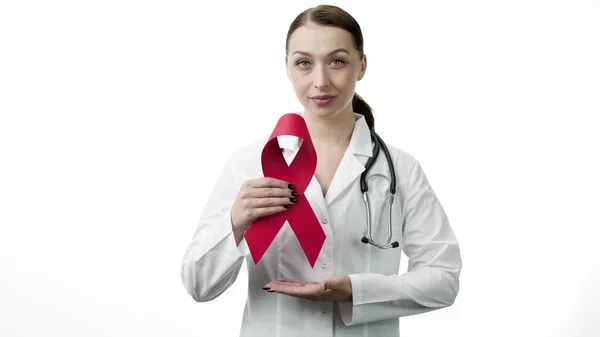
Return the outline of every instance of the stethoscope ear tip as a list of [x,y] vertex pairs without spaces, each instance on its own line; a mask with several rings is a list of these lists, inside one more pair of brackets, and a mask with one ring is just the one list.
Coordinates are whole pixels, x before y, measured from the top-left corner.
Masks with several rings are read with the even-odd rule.
[[361,242],[364,242],[362,243],[368,244],[369,242],[368,237],[367,239],[364,235],[361,240]]
[[392,248],[396,248],[399,247],[399,243],[396,241],[395,240],[392,244]]

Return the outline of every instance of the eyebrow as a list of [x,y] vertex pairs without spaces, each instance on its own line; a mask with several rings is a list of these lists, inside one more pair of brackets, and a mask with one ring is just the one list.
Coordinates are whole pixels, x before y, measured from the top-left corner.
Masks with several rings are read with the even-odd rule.
[[[340,52],[344,52],[348,54],[350,54],[346,49],[342,48],[339,48],[334,50],[327,54],[329,55],[336,54],[334,53]],[[311,54],[307,52],[301,51],[295,51],[292,55],[296,54],[300,54],[308,56],[311,56]]]

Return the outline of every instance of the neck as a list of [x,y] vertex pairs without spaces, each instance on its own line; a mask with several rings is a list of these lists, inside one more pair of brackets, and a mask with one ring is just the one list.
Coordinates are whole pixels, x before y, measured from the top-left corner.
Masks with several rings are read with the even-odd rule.
[[327,118],[314,117],[309,114],[305,114],[306,123],[312,140],[315,147],[329,146],[340,147],[347,147],[350,142],[355,122],[354,117],[352,113],[343,112],[334,117]]

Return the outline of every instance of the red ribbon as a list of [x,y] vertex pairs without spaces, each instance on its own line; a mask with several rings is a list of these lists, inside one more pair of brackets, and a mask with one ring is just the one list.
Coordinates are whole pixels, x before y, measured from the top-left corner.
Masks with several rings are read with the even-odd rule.
[[[316,170],[317,156],[305,122],[302,116],[294,113],[288,113],[281,117],[262,151],[262,167],[264,176],[283,180],[295,186],[295,191],[299,194],[297,202],[291,205],[288,209],[276,214],[258,219],[251,224],[245,233],[245,237],[255,264],[260,260],[284,224],[287,220],[304,252],[312,268],[313,267],[323,246],[326,236],[322,227],[304,194]],[[300,137],[303,141],[296,155],[289,167],[278,144],[277,136],[290,135]]]

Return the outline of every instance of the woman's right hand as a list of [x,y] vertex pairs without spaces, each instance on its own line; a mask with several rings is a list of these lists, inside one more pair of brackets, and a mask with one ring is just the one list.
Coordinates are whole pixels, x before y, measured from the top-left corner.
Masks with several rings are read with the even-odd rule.
[[240,234],[244,232],[256,219],[284,211],[297,201],[298,193],[294,191],[294,186],[284,181],[272,178],[262,177],[260,178],[246,180],[243,184],[232,206],[231,215],[232,228],[235,233]]

